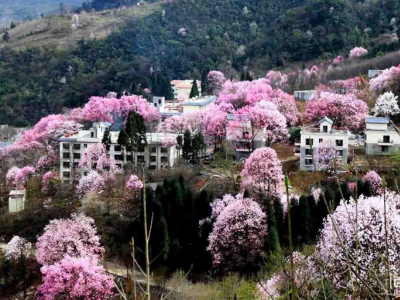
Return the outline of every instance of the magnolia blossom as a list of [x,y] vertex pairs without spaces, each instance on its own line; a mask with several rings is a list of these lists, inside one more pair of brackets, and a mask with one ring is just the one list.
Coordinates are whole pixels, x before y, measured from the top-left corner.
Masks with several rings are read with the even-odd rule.
[[7,182],[12,183],[14,183],[15,179],[17,175],[20,171],[20,168],[19,168],[15,166],[8,170],[8,171],[6,175],[6,178]]
[[400,78],[400,66],[393,66],[393,67],[386,69],[380,74],[376,77],[371,79],[370,82],[370,90],[375,93],[378,93],[385,90],[392,89],[390,90],[394,90],[399,87],[398,86]]
[[35,174],[35,170],[33,167],[29,166],[26,166],[19,170],[19,171],[16,175],[14,180],[14,184],[15,186],[26,185],[27,183],[28,178],[34,174]]
[[375,194],[381,194],[383,193],[382,184],[382,179],[378,174],[377,172],[373,171],[369,171],[362,179],[365,183],[367,180],[370,184],[372,189]]
[[143,187],[143,182],[135,175],[131,175],[125,185],[125,189],[126,189],[124,198],[127,199],[131,198],[132,194],[137,194]]
[[165,148],[169,148],[177,145],[177,140],[174,136],[166,135],[163,140],[162,142],[162,146]]
[[217,71],[213,70],[215,71],[210,71],[207,78],[208,79],[209,87],[213,93],[213,94],[218,96],[221,90],[223,84],[226,80],[226,79],[223,73],[219,71]]
[[353,59],[358,58],[367,54],[368,54],[368,50],[365,49],[361,47],[356,47],[352,49],[349,54],[349,58]]
[[316,203],[318,203],[320,199],[322,192],[321,188],[313,188],[312,191],[312,195]]
[[381,117],[387,117],[394,116],[400,113],[400,109],[398,103],[398,96],[396,96],[391,92],[385,92],[384,94],[380,95],[375,104],[375,106],[373,110],[374,114],[374,116]]
[[135,96],[123,96],[119,99],[115,97],[91,97],[83,109],[82,114],[85,119],[92,122],[107,122],[114,123],[124,121],[128,116],[130,111],[135,111],[143,117],[145,121],[150,122],[159,120],[160,116],[158,110],[153,106],[143,97],[133,95]]
[[338,64],[342,62],[344,58],[342,58],[344,57],[340,55],[336,57],[333,62],[334,64]]
[[15,235],[7,245],[6,258],[10,260],[16,261],[22,258],[20,257],[22,256],[28,258],[31,256],[32,244],[25,239]]
[[278,71],[270,70],[272,71],[267,72],[266,77],[265,77],[270,85],[274,88],[279,88],[283,89],[284,88],[286,84],[288,79],[287,76]]
[[326,172],[329,178],[337,179],[339,172],[343,170],[344,166],[343,162],[343,158],[339,155],[335,147],[328,142],[330,141],[325,141],[318,147],[315,155],[316,167],[318,171],[322,171]]
[[[287,257],[284,269],[285,270],[275,274],[268,280],[259,282],[257,286],[256,294],[260,297],[260,300],[267,300],[284,298],[290,289],[290,277],[286,274],[290,274],[290,261]],[[295,274],[294,282],[296,286],[298,295],[305,299],[309,297],[309,284],[313,284],[318,278],[315,268],[311,259],[298,252],[293,252],[293,260],[295,268]],[[318,293],[314,290],[311,296],[313,296]]]
[[187,129],[193,133],[201,132],[201,120],[197,113],[185,113],[178,116],[173,116],[159,123],[157,130],[159,132],[163,132],[179,134],[183,134]]
[[101,257],[104,252],[104,248],[100,246],[100,238],[97,234],[97,230],[93,219],[82,214],[72,214],[71,219],[65,219],[53,220],[45,227],[43,235],[38,238],[36,245],[36,257],[38,262],[43,265],[52,265],[62,260],[66,255],[77,258],[86,257],[92,260],[96,261]]
[[[316,249],[315,260],[320,261],[317,265],[322,265],[322,271],[323,277],[328,278],[335,290],[344,289],[351,294],[358,295],[356,299],[365,299],[370,295],[369,287],[379,294],[382,290],[377,278],[386,278],[387,271],[386,260],[388,258],[390,273],[397,274],[400,266],[400,254],[398,242],[400,238],[400,199],[399,195],[389,192],[384,202],[383,196],[365,197],[361,195],[357,202],[352,198],[348,201],[343,200],[332,215],[325,219],[324,225]],[[348,270],[348,257],[352,265],[358,272],[363,281],[363,284],[352,271]],[[387,233],[388,256],[386,256],[386,246],[385,237]],[[387,223],[385,228],[385,210]],[[396,294],[400,291],[396,290]]]
[[97,263],[87,258],[78,258],[66,256],[60,261],[52,265],[42,267],[41,270],[43,277],[43,284],[39,286],[36,292],[35,299],[42,300],[50,300],[62,298],[69,299],[75,299],[90,300],[94,299],[101,300],[112,299],[115,294],[113,290],[114,284],[112,277],[105,273],[103,267],[97,266]]
[[50,187],[51,180],[55,179],[55,180],[59,179],[58,175],[56,172],[52,171],[49,171],[43,175],[42,180],[42,192],[47,193]]
[[96,171],[94,170],[90,170],[87,175],[82,177],[79,181],[79,183],[77,187],[76,188],[76,193],[80,199],[84,197],[91,192],[99,192],[103,190],[105,186],[105,178]]
[[355,192],[357,184],[356,182],[352,182],[348,183],[349,190],[353,193],[354,192]]
[[241,175],[245,177],[244,186],[254,190],[258,193],[267,194],[271,196],[278,195],[280,191],[280,187],[283,179],[282,166],[280,160],[278,159],[276,151],[267,147],[263,147],[255,150],[246,161],[243,169]]
[[236,270],[256,262],[262,257],[264,249],[263,244],[265,238],[267,234],[267,229],[266,216],[258,204],[251,199],[239,197],[234,201],[226,206],[218,216],[213,226],[213,229],[209,237],[209,245],[207,249],[211,254],[213,258],[213,263],[214,267],[221,268],[227,270]]
[[339,127],[346,127],[350,130],[359,131],[364,125],[365,117],[367,116],[368,108],[366,103],[352,94],[341,95],[330,92],[316,91],[307,103],[307,105],[303,117],[306,122],[313,123],[325,117],[332,119],[335,125]]

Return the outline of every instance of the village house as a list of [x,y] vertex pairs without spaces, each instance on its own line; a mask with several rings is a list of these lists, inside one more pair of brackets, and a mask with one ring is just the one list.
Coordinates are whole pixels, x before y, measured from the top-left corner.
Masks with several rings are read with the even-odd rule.
[[392,124],[391,126],[389,119],[385,118],[371,117],[367,117],[365,120],[366,127],[365,131],[364,146],[366,155],[390,155],[398,151],[400,147],[400,137]]
[[322,143],[326,144],[326,142],[337,149],[337,155],[341,157],[345,163],[347,162],[348,154],[350,132],[346,129],[335,128],[331,119],[325,117],[319,121],[317,125],[307,126],[303,127],[301,131],[300,150],[300,169],[304,171],[314,171],[314,156],[318,148]]
[[294,97],[296,100],[303,101],[307,101],[311,98],[315,91],[313,90],[305,90],[303,91],[294,91]]
[[[166,139],[172,140],[176,140],[177,135],[165,133],[147,133],[147,145],[143,147],[139,148],[137,152],[132,152],[129,146],[125,150],[117,142],[120,131],[110,131],[111,143],[109,151],[109,155],[114,158],[118,167],[121,168],[128,162],[133,162],[134,166],[142,165],[149,170],[159,170],[173,167],[177,154],[177,150],[175,146],[165,147],[163,145]],[[63,180],[72,180],[77,171],[81,175],[85,175],[88,170],[79,168],[79,163],[88,146],[101,142],[104,135],[105,129],[111,125],[110,123],[94,123],[90,130],[83,130],[71,135],[67,135],[60,138],[60,178]]]
[[[176,99],[180,100],[184,100],[189,99],[191,88],[192,90],[193,81],[195,80],[172,80],[171,83],[173,91],[174,97]],[[199,94],[201,94],[201,81],[196,81],[197,83]]]

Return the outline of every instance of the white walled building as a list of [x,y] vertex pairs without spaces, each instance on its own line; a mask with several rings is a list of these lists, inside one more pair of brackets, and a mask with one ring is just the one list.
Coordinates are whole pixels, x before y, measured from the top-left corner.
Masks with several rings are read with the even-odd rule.
[[187,113],[196,112],[205,109],[210,105],[216,101],[216,96],[203,96],[205,97],[200,97],[189,99],[182,103],[183,109],[183,113]]
[[389,119],[385,118],[369,117],[365,119],[366,126],[364,143],[365,151],[366,155],[390,155],[398,151],[400,147],[400,137],[392,125],[390,125]]
[[[125,163],[134,161],[134,166],[143,165],[150,170],[159,170],[173,167],[177,156],[177,150],[175,146],[167,148],[163,147],[163,143],[166,138],[171,139],[176,139],[177,135],[173,134],[157,133],[147,133],[147,146],[139,148],[137,152],[132,152],[130,148],[124,149],[117,143],[119,132],[115,131],[110,131],[111,143],[109,151],[109,155],[114,158],[118,167],[122,168]],[[76,172],[83,176],[87,171],[79,168],[79,163],[88,146],[92,144],[101,143],[105,130],[111,124],[107,123],[94,123],[90,130],[82,130],[75,134],[64,136],[60,138],[60,178],[63,180],[71,180]]]
[[343,161],[347,163],[349,143],[350,132],[347,130],[334,129],[333,125],[333,121],[326,117],[318,121],[318,126],[313,126],[303,127],[301,131],[300,152],[300,169],[304,171],[310,171],[314,170],[314,155],[321,144],[328,141],[330,145],[335,147],[338,155],[342,157]]
[[[172,80],[171,83],[175,99],[182,99],[184,100],[189,99],[191,88],[192,90],[193,81],[195,80]],[[197,82],[199,94],[201,95],[201,81],[195,81]]]
[[9,196],[9,213],[15,213],[24,210],[26,190],[11,190]]
[[294,97],[296,100],[303,101],[307,101],[311,98],[315,91],[313,90],[305,90],[303,91],[294,91]]

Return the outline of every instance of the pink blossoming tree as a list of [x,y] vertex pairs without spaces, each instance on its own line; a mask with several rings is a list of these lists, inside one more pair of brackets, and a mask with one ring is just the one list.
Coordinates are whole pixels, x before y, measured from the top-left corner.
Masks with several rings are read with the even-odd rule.
[[104,177],[96,171],[94,170],[90,170],[87,175],[82,177],[79,181],[79,183],[77,187],[76,188],[76,193],[79,198],[83,198],[89,194],[90,193],[96,193],[103,191],[105,187],[106,181]]
[[376,171],[371,170],[366,173],[362,179],[365,183],[366,181],[370,183],[372,190],[376,195],[382,194],[383,193],[382,184],[382,179],[378,174]]
[[131,175],[127,181],[125,185],[125,191],[124,198],[127,199],[131,199],[133,195],[134,196],[137,196],[138,192],[143,188],[143,182],[135,175]]
[[359,58],[368,54],[368,50],[362,47],[356,47],[352,49],[349,54],[349,58],[354,59]]
[[374,93],[379,95],[381,93],[385,91],[394,90],[398,88],[399,87],[400,73],[400,66],[393,66],[393,67],[386,69],[380,74],[376,77],[371,79],[370,82],[370,90]]
[[213,226],[213,229],[209,237],[209,244],[208,248],[213,258],[213,263],[214,267],[226,270],[237,270],[244,267],[249,266],[258,261],[262,257],[264,249],[263,244],[265,238],[267,234],[267,229],[266,216],[258,204],[251,199],[239,197],[236,200],[226,206],[218,216]]
[[97,230],[93,219],[82,214],[72,214],[71,219],[65,219],[53,220],[45,227],[44,232],[38,239],[36,245],[36,258],[39,263],[46,266],[54,264],[61,261],[67,255],[71,257],[80,258],[84,257],[97,262],[104,252],[104,248],[100,246],[100,238],[97,234]]
[[75,257],[65,256],[62,260],[52,265],[42,267],[41,271],[43,276],[43,284],[39,286],[36,292],[36,299],[41,300],[50,300],[62,298],[77,300],[103,300],[110,299],[115,295],[114,288],[114,282],[111,276],[105,273],[103,267],[97,266],[95,262],[85,257]]
[[213,94],[218,96],[222,88],[223,83],[227,80],[226,79],[223,73],[219,71],[213,70],[215,71],[210,71],[207,77],[209,85],[209,87]]
[[366,115],[367,117],[368,109],[367,104],[363,101],[350,94],[343,95],[330,92],[317,91],[308,102],[303,117],[305,122],[312,123],[316,122],[326,116],[333,120],[335,126],[340,127],[345,127],[353,131],[357,131],[363,128]]
[[263,147],[255,150],[246,161],[243,169],[241,175],[245,177],[244,186],[249,188],[254,191],[263,195],[267,194],[270,196],[275,196],[280,194],[280,187],[283,179],[282,166],[275,150],[267,147]]
[[339,176],[340,172],[343,170],[344,166],[343,159],[338,153],[335,146],[331,145],[329,141],[325,141],[317,148],[315,156],[316,167],[318,171],[322,171],[327,173],[328,177],[336,180]]

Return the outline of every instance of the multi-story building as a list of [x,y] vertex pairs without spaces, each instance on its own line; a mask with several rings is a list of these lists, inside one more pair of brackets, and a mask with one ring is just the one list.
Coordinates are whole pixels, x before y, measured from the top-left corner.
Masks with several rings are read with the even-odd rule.
[[[111,143],[109,150],[109,155],[114,158],[118,167],[122,168],[125,163],[132,162],[136,166],[142,165],[149,170],[159,170],[173,167],[177,154],[177,150],[175,146],[165,147],[163,146],[166,139],[173,140],[178,136],[174,134],[156,133],[147,133],[147,145],[138,149],[136,152],[128,147],[124,149],[117,143],[119,132],[115,131],[110,131]],[[63,180],[72,180],[76,174],[85,175],[86,170],[79,168],[79,163],[88,146],[97,143],[101,143],[105,130],[111,123],[94,123],[90,130],[83,130],[73,134],[64,136],[60,138],[60,178]]]
[[296,100],[303,101],[307,101],[311,98],[315,91],[313,90],[304,90],[302,91],[294,91],[294,97]]
[[198,97],[186,100],[186,101],[182,103],[183,109],[183,113],[187,113],[196,112],[205,109],[210,105],[216,101],[216,97],[214,96],[206,96],[202,97]]
[[394,153],[398,151],[400,147],[400,137],[392,124],[391,126],[389,119],[386,118],[368,117],[365,120],[366,126],[364,143],[365,151],[366,155],[389,155]]
[[[182,99],[184,100],[189,99],[190,93],[194,80],[172,80],[171,83],[175,99]],[[201,95],[201,82],[197,80],[198,90]]]
[[350,132],[346,129],[342,129],[334,128],[332,120],[326,117],[319,121],[317,125],[303,127],[301,131],[300,152],[300,169],[306,171],[310,171],[314,170],[314,155],[321,144],[328,142],[330,146],[335,147],[338,155],[342,157],[343,161],[347,163]]

